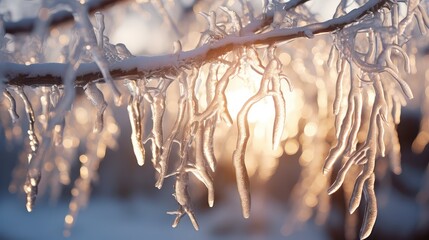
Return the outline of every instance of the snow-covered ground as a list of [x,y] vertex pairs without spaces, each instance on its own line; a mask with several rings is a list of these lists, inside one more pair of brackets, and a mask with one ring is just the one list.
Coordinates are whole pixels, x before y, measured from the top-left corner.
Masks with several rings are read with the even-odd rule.
[[[90,202],[87,208],[81,211],[69,239],[102,239],[107,240],[112,239],[285,239],[281,232],[282,227],[287,217],[285,208],[275,201],[256,194],[254,198],[254,210],[259,211],[250,220],[246,220],[241,217],[241,209],[238,202],[234,203],[230,198],[222,202],[214,208],[196,212],[200,227],[199,231],[194,230],[188,218],[184,216],[176,229],[171,227],[173,216],[165,214],[166,210],[173,210],[177,207],[172,199],[167,199],[156,196],[138,196],[125,199],[120,199],[109,197],[94,197]],[[63,239],[64,217],[67,213],[68,209],[66,202],[61,202],[54,206],[47,204],[39,204],[31,214],[25,211],[24,199],[9,195],[0,197],[0,239]],[[329,239],[322,227],[309,223],[288,237],[292,239]]]

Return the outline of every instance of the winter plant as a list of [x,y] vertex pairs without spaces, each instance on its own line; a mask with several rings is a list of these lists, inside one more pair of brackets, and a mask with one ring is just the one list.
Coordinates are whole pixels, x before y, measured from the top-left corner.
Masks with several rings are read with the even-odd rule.
[[[220,149],[228,137],[221,133],[227,129],[235,129],[233,152],[227,159],[235,171],[236,184],[244,218],[251,217],[250,175],[258,168],[259,178],[263,180],[271,177],[282,154],[294,154],[300,149],[301,175],[293,194],[300,201],[295,209],[298,221],[304,221],[316,211],[320,220],[326,219],[330,196],[343,187],[350,214],[360,207],[365,209],[359,237],[363,240],[370,235],[377,217],[377,198],[374,190],[377,161],[389,161],[390,169],[396,174],[401,174],[400,149],[396,127],[400,120],[401,108],[413,95],[410,75],[415,74],[418,40],[429,30],[428,2],[417,0],[338,0],[332,17],[323,21],[308,6],[311,0],[215,1],[190,1],[192,24],[179,24],[171,11],[183,2],[158,0],[126,1],[127,7],[158,14],[166,29],[171,29],[169,47],[154,53],[147,50],[140,56],[133,55],[124,44],[111,43],[106,33],[105,14],[100,11],[92,11],[115,1],[42,0],[36,18],[15,22],[9,12],[0,12],[0,60],[1,122],[9,142],[26,134],[25,154],[14,171],[10,191],[25,191],[27,211],[31,212],[35,205],[40,183],[49,184],[53,195],[58,195],[62,186],[71,183],[70,170],[76,160],[80,165],[80,176],[73,182],[72,196],[65,222],[67,231],[73,225],[79,210],[88,201],[91,183],[97,179],[97,169],[108,148],[116,148],[119,129],[112,106],[126,107],[132,132],[130,137],[137,165],[151,164],[156,172],[156,188],[162,188],[166,178],[174,178],[174,196],[179,209],[167,213],[175,216],[173,228],[185,214],[191,221],[195,229],[199,228],[189,191],[195,178],[207,188],[207,203],[211,208],[215,202],[214,173],[217,167]],[[425,99],[421,130],[412,147],[420,152],[429,141],[427,102],[429,95],[415,91]],[[254,144],[255,134],[269,140],[258,146]],[[417,79],[419,85],[429,80]],[[19,122],[28,124],[23,129]]]

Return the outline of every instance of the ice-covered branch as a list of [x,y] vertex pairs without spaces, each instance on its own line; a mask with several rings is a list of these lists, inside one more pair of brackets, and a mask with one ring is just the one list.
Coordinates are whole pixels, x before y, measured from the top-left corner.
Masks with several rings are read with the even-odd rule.
[[[277,29],[264,33],[258,34],[252,33],[242,36],[235,36],[229,35],[217,41],[203,45],[192,50],[178,53],[159,56],[143,56],[133,57],[108,65],[111,76],[116,79],[121,79],[129,77],[153,77],[171,74],[176,75],[176,71],[177,67],[186,67],[194,63],[206,62],[217,58],[233,50],[247,45],[260,44],[269,44],[291,40],[299,38],[307,38],[319,34],[328,33],[342,28],[360,19],[368,13],[379,11],[388,0],[373,0],[343,16],[323,22],[310,24],[298,27],[282,29]],[[25,65],[5,62],[0,64],[0,71],[3,75],[5,80],[4,84],[9,85],[61,85],[67,68],[67,64],[55,63],[48,63]],[[92,81],[102,81],[103,75],[95,63],[88,63],[80,65],[76,72],[75,86],[83,86]]]
[[[18,21],[6,21],[4,24],[5,32],[11,34],[24,33],[28,33],[33,31],[36,27],[38,18],[25,18]],[[95,12],[104,9],[121,2],[127,1],[129,0],[92,0],[87,2],[89,12]],[[53,26],[65,23],[73,19],[72,14],[66,11],[58,11],[50,17],[49,21],[49,25]],[[43,18],[46,12],[46,8],[40,11],[38,16]]]

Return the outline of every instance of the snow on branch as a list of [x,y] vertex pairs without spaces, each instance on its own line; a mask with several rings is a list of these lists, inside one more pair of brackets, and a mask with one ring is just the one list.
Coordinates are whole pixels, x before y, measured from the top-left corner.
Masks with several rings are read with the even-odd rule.
[[[112,77],[118,79],[133,77],[148,77],[164,75],[176,75],[175,68],[180,67],[187,67],[192,64],[212,61],[225,54],[243,46],[247,46],[255,44],[270,44],[282,42],[300,38],[312,38],[314,35],[333,32],[359,20],[368,13],[379,11],[388,0],[373,0],[343,16],[319,23],[315,23],[304,26],[285,29],[277,29],[264,33],[257,34],[253,32],[243,36],[227,36],[215,42],[203,45],[192,50],[178,53],[159,56],[141,56],[129,58],[109,65],[109,70]],[[10,63],[0,63],[0,72],[4,78],[4,84],[9,85],[61,85],[67,68],[67,64],[55,63],[49,63],[33,64],[28,66],[20,64]],[[98,82],[103,80],[103,76],[95,63],[86,63],[80,65],[76,72],[75,86],[83,86],[92,81]]]

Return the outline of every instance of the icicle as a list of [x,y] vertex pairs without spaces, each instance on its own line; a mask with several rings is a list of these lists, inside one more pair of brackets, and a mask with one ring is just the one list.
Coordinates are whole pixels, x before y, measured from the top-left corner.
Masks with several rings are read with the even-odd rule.
[[107,106],[107,102],[105,101],[103,93],[98,89],[95,83],[90,82],[86,85],[83,87],[86,96],[92,103],[95,106],[97,110],[95,125],[94,124],[93,132],[98,133],[102,131],[104,123],[103,116],[104,112]]
[[[58,146],[62,144],[63,137],[63,133],[65,126],[65,118],[63,118],[60,123],[56,124],[53,128],[53,142],[55,146]],[[54,109],[55,109],[60,101],[61,97],[61,94],[59,89],[57,85],[53,85],[50,89],[50,93],[49,97],[50,103]],[[50,125],[52,121],[51,119],[48,123],[47,129],[49,132]]]
[[356,91],[357,89],[354,99],[354,109],[355,111],[353,121],[353,125],[349,135],[348,140],[347,146],[345,152],[349,153],[353,153],[356,149],[356,146],[358,142],[358,134],[361,127],[362,116],[362,112],[363,108],[362,107],[363,103],[361,89],[357,87]]
[[329,187],[327,191],[329,195],[331,195],[337,191],[341,186],[343,183],[346,176],[348,172],[355,162],[353,158],[349,158],[346,162],[341,168],[337,174],[337,176],[333,184]]
[[104,42],[103,44],[104,38],[104,33],[105,27],[104,20],[104,16],[101,12],[97,12],[94,14],[97,26],[95,29],[96,29],[97,35],[96,34],[98,46],[102,49],[104,46]]
[[204,111],[200,113],[195,116],[194,120],[201,122],[207,119],[216,114],[229,125],[233,123],[227,107],[227,101],[225,93],[225,89],[227,88],[229,82],[229,78],[234,75],[238,68],[239,62],[227,69],[221,79],[217,82],[215,90],[215,95],[210,103]]
[[237,117],[238,133],[236,148],[233,154],[233,161],[236,175],[236,179],[238,190],[240,196],[242,208],[243,216],[245,218],[250,218],[250,183],[245,164],[245,153],[249,136],[249,128],[247,120],[247,113],[250,108],[251,104],[246,104],[241,110]]
[[418,7],[417,7],[422,19],[421,21],[423,22],[427,29],[428,27],[429,29],[429,17],[426,12],[423,6],[422,5],[418,5]]
[[[204,122],[203,147],[203,151],[204,157],[209,165],[210,169],[214,172],[216,167],[216,159],[214,153],[213,143],[215,128],[216,120],[216,116],[212,116],[214,117],[209,118]],[[206,102],[208,106],[212,100],[213,100],[216,94],[217,72],[218,68],[217,64],[212,63],[206,80]]]
[[8,111],[10,115],[12,122],[13,123],[17,122],[17,121],[19,117],[16,111],[16,102],[12,95],[11,94],[7,89],[4,89],[3,93],[4,97],[8,99],[9,103],[9,106]]
[[413,99],[413,94],[411,89],[407,83],[395,72],[391,69],[390,68],[386,68],[385,71],[392,75],[399,84],[403,92],[408,99]]
[[24,185],[24,191],[26,194],[26,208],[28,212],[32,212],[38,192],[38,185],[39,183],[41,178],[41,174],[39,170],[35,169],[30,169],[28,173],[26,181]]
[[50,89],[46,87],[41,87],[41,91],[42,93],[40,97],[40,102],[42,110],[42,112],[40,116],[39,115],[40,122],[42,125],[44,130],[46,131],[48,126],[48,122],[50,117]]
[[145,161],[145,151],[142,138],[142,127],[141,120],[142,118],[140,112],[140,100],[138,99],[140,95],[139,90],[137,86],[135,81],[129,80],[126,84],[130,92],[130,97],[127,109],[129,116],[132,133],[131,134],[131,140],[133,147],[134,153],[137,160],[138,165],[143,166]]
[[333,111],[334,115],[338,115],[340,109],[343,92],[343,81],[345,73],[345,68],[347,61],[345,60],[341,60],[341,65],[338,75],[336,83],[336,87],[335,98],[333,105]]
[[375,37],[374,32],[372,29],[370,29],[368,35],[368,42],[369,48],[367,53],[365,56],[365,60],[367,63],[374,62],[375,55],[376,53],[376,49],[377,49]]
[[153,96],[153,102],[151,105],[152,114],[153,126],[152,132],[154,139],[155,145],[156,143],[157,148],[161,148],[162,146],[163,139],[162,120],[164,114],[165,108],[165,98],[162,93],[158,93]]
[[251,204],[250,193],[250,183],[249,178],[245,164],[245,154],[249,137],[249,124],[247,120],[247,116],[250,109],[255,103],[259,101],[263,98],[268,94],[268,89],[270,78],[265,76],[262,79],[260,87],[257,93],[247,100],[239,112],[237,118],[238,135],[237,139],[236,148],[233,153],[233,164],[235,169],[237,186],[241,202],[243,217],[248,219],[250,216],[250,208]]
[[279,147],[282,135],[284,130],[286,118],[286,105],[284,97],[281,91],[280,90],[280,83],[274,83],[279,80],[274,80],[272,81],[274,93],[273,92],[273,96],[275,111],[275,117],[273,127],[272,147],[274,151],[276,149]]
[[183,171],[179,171],[176,175],[175,188],[175,192],[174,196],[176,200],[180,206],[178,210],[171,212],[167,212],[167,214],[176,215],[176,217],[173,223],[172,227],[176,228],[182,216],[186,213],[190,219],[193,226],[198,232],[199,227],[192,209],[191,202],[188,189],[189,177],[187,172]]
[[[399,29],[399,7],[398,3],[394,2],[393,2],[391,6],[391,19],[392,23],[391,24],[394,29],[397,30]],[[398,35],[396,35],[392,38],[394,38],[393,42],[394,44],[398,44]]]
[[349,214],[353,214],[360,204],[363,190],[365,182],[367,181],[369,175],[373,174],[374,173],[370,170],[372,169],[375,163],[375,150],[371,149],[369,149],[368,153],[369,155],[363,171],[359,176],[356,181],[353,191],[353,193],[350,199],[349,208]]
[[352,125],[353,114],[355,109],[354,95],[356,90],[352,87],[349,93],[348,106],[347,110],[346,115],[343,120],[343,122],[340,128],[339,134],[336,146],[331,149],[325,161],[325,164],[323,168],[323,173],[326,174],[330,171],[337,160],[341,157],[343,153],[346,148],[347,142],[350,132]]
[[216,159],[214,153],[214,149],[213,144],[215,128],[215,120],[214,118],[210,118],[204,122],[203,146],[203,151],[204,157],[206,160],[211,170],[214,172],[216,168]]
[[[352,195],[350,199],[349,208],[349,212],[352,213],[356,210],[360,203],[363,190],[365,185],[365,188],[373,187],[373,182],[371,183],[371,177],[374,173],[376,153],[377,151],[377,135],[379,132],[377,129],[377,118],[380,118],[379,112],[381,108],[385,105],[384,98],[383,86],[380,80],[380,76],[377,74],[370,74],[370,78],[374,81],[375,98],[370,117],[368,130],[367,139],[357,152],[358,155],[359,152],[368,151],[365,153],[366,157],[366,161],[362,163],[364,167],[362,171],[356,180]],[[356,163],[360,165],[359,160],[356,160]],[[370,204],[369,199],[367,204]],[[372,225],[367,225],[370,226],[372,229]],[[371,220],[369,219],[364,221]]]
[[379,132],[378,135],[378,145],[380,153],[382,157],[385,157],[385,150],[384,133],[385,131],[383,123],[381,117],[377,118],[377,127]]
[[33,109],[31,104],[29,100],[22,87],[17,87],[15,90],[22,100],[24,104],[25,109],[29,124],[28,131],[28,135],[30,142],[29,142],[32,153],[29,154],[28,158],[29,162],[30,162],[35,153],[38,148],[39,144],[39,142],[35,133],[35,117]]
[[166,174],[168,163],[170,153],[173,142],[176,138],[179,132],[179,128],[183,125],[182,124],[186,109],[186,100],[187,96],[185,79],[186,75],[184,72],[181,72],[178,77],[180,92],[180,97],[178,101],[178,110],[176,119],[174,125],[162,147],[162,153],[160,157],[159,166],[159,176],[157,182],[155,186],[160,189],[162,187],[164,179]]
[[165,112],[165,99],[164,92],[158,88],[159,94],[158,92],[151,96],[151,100],[152,100],[150,105],[152,114],[152,121],[151,140],[152,163],[158,173],[161,171],[159,163],[160,159],[163,142],[163,129],[162,129],[164,110]]
[[142,141],[141,128],[141,118],[139,112],[139,104],[133,100],[133,97],[130,97],[130,100],[127,108],[129,115],[132,132],[131,135],[131,140],[133,147],[134,153],[136,157],[138,165],[142,166],[144,165],[145,151],[144,146]]
[[401,114],[401,110],[402,106],[406,105],[406,102],[402,95],[394,95],[393,94],[391,103],[392,105],[392,113],[394,121],[394,122],[396,125],[400,123]]
[[190,167],[186,170],[192,172],[206,187],[208,191],[208,205],[213,208],[214,200],[214,188],[213,179],[208,170],[207,172],[207,168],[203,153],[204,149],[203,140],[204,129],[202,125],[200,124],[197,131],[195,139],[195,154],[196,154],[195,158],[196,164],[195,162],[195,167]]
[[[270,92],[274,101],[275,113],[273,128],[272,141],[272,146],[274,150],[279,146],[285,125],[286,117],[286,105],[285,100],[283,94],[281,90],[280,77],[280,73],[282,65],[278,59],[275,54],[275,47],[270,47],[268,51],[268,57],[271,59],[266,68],[264,73],[263,78],[269,78],[271,81],[272,88]],[[291,88],[290,83],[285,75],[284,78],[289,85],[290,90]]]
[[53,107],[55,108],[59,102],[61,97],[61,93],[57,85],[53,85],[50,90],[51,92],[50,97],[49,99],[52,106]]
[[392,172],[397,175],[401,174],[402,170],[401,163],[401,146],[399,140],[398,134],[396,130],[395,124],[391,123],[388,125],[390,136],[389,140],[390,140],[391,149],[389,155],[389,159],[390,167]]
[[403,58],[404,62],[404,68],[407,74],[408,72],[408,75],[411,71],[410,61],[407,53],[400,47],[396,45],[392,45],[385,51],[385,55],[383,56],[382,57],[384,61],[385,61],[388,68],[392,69],[396,72],[398,72],[398,68],[397,68],[396,64],[394,64],[391,58],[392,56],[392,51],[395,50],[401,54]]
[[366,205],[362,226],[360,232],[360,239],[364,239],[368,238],[371,233],[377,217],[377,205],[376,196],[374,190],[374,189],[375,176],[373,172],[365,184],[364,191],[366,201]]
[[426,35],[427,31],[426,27],[427,28],[429,28],[429,27],[424,20],[423,15],[422,17],[422,12],[421,12],[417,10],[414,14],[417,20],[418,26],[420,30],[420,32],[422,35]]
[[412,21],[413,17],[415,16],[415,12],[420,3],[420,0],[409,0],[407,4],[407,12],[405,18],[404,18],[400,21],[399,26],[398,34],[399,36],[403,35],[405,31],[409,25]]

